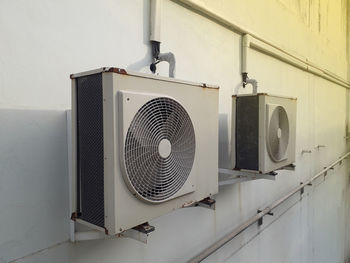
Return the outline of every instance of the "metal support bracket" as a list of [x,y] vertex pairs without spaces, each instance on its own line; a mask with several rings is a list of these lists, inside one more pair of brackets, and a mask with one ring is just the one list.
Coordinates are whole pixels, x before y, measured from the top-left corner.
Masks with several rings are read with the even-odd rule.
[[263,174],[251,171],[241,170],[233,170],[221,168],[219,170],[219,186],[234,184],[246,181],[261,179],[275,180],[275,176],[278,174],[276,172],[272,172],[267,174]]
[[145,223],[128,230],[126,230],[119,234],[110,236],[105,234],[103,231],[96,230],[92,230],[75,232],[74,236],[75,236],[74,240],[75,242],[79,241],[94,240],[106,239],[119,238],[123,237],[126,238],[131,238],[146,244],[147,242],[148,235],[155,230],[155,227],[150,225],[148,222]]
[[121,237],[124,237],[133,239],[141,242],[147,244],[147,241],[149,234],[155,230],[155,227],[150,225],[149,224],[147,221],[146,223],[139,225],[131,229],[125,231],[118,235]]
[[277,170],[286,170],[295,171],[296,165],[294,164],[290,164],[288,165],[280,168]]
[[[303,195],[304,193],[304,188],[303,186],[300,190],[300,195]],[[308,186],[312,186],[312,183],[307,183],[309,184],[305,184]],[[300,182],[300,185],[304,184],[302,183],[304,182]]]
[[[258,221],[258,226],[261,226],[263,223],[263,217],[261,217]],[[273,216],[274,214],[272,212],[268,212],[267,215]],[[261,210],[257,210],[257,212],[258,214],[262,212]]]
[[[304,188],[303,186],[300,190],[300,195],[303,195],[304,193]],[[302,183],[304,182],[300,182],[300,185],[304,184]]]
[[216,200],[215,200],[210,197],[208,197],[198,202],[194,202],[189,204],[184,205],[183,208],[194,207],[200,207],[207,208],[212,210],[216,210],[215,209]]
[[[325,171],[324,174],[324,180],[328,174],[328,171]],[[327,170],[334,170],[334,167],[331,167]],[[325,170],[327,167],[324,167]]]
[[294,164],[289,164],[289,165],[282,167],[275,171],[268,173],[264,174],[253,171],[243,170],[234,170],[222,168],[219,168],[219,186],[228,185],[242,182],[247,181],[261,179],[275,180],[276,175],[278,174],[277,171],[284,170],[295,171],[296,165]]
[[215,210],[215,208],[216,200],[213,199],[209,197],[206,198],[197,203],[196,206],[198,206],[210,209]]

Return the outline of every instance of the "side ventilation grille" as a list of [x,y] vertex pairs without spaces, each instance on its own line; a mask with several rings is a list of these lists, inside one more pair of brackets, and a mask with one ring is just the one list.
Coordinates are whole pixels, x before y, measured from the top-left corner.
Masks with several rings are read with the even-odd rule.
[[104,227],[104,162],[103,139],[103,107],[102,74],[96,74],[77,78],[76,83],[77,111],[77,150],[78,160],[77,165],[78,187],[78,207],[80,205],[80,218],[92,224],[102,227]]

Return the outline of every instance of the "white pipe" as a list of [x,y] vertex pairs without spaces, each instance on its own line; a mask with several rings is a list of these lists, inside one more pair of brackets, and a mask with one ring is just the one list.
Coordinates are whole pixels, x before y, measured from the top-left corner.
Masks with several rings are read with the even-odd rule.
[[[154,59],[155,63],[154,66],[155,68],[155,64],[162,61],[165,61],[169,63],[169,77],[174,78],[175,76],[175,67],[176,63],[174,54],[172,52],[164,53],[159,53],[161,38],[161,24],[162,4],[163,0],[151,0],[150,23],[150,39],[152,47],[157,52],[153,52]],[[159,60],[157,63],[155,60]]]
[[174,78],[175,74],[175,66],[176,62],[174,54],[171,52],[167,52],[169,53],[160,53],[158,57],[159,61],[165,61],[169,63],[169,77]]
[[248,58],[249,54],[250,40],[250,36],[247,34],[242,37],[242,54],[241,69],[242,73],[248,73],[248,67],[247,63],[249,59]]
[[250,49],[253,49],[282,61],[295,67],[325,79],[342,86],[346,88],[350,88],[350,84],[344,80],[330,72],[322,69],[311,63],[305,58],[295,56],[280,49],[265,43],[247,34],[242,37],[242,73],[245,73],[249,72],[248,62]]
[[161,19],[162,1],[164,0],[151,0],[151,4],[150,21],[150,40],[153,41],[161,42]]
[[[229,28],[233,31],[243,35],[247,34],[251,37],[251,41],[249,41],[250,48],[253,48],[268,55],[272,56],[282,61],[301,69],[316,75],[339,85],[349,89],[350,87],[350,82],[327,70],[323,69],[309,61],[309,60],[298,55],[293,54],[281,48],[269,41],[260,37],[255,33],[243,27],[239,26],[225,18],[215,13],[215,12],[193,0],[171,0],[174,2],[184,5],[193,10],[205,16],[210,18],[220,24],[225,26]],[[247,58],[245,62],[242,60],[242,73],[244,70],[248,71],[247,62]],[[248,53],[244,54],[247,50],[246,51],[243,46],[242,57],[248,58]]]
[[274,209],[305,187],[311,184],[315,180],[319,177],[325,174],[328,170],[332,169],[336,164],[340,163],[350,155],[350,151],[340,158],[309,179],[297,186],[296,188],[289,192],[284,196],[262,210],[254,216],[250,218],[241,225],[236,228],[231,232],[230,232],[220,239],[216,241],[211,245],[194,257],[188,262],[192,263],[198,263],[202,261],[212,254],[231,240],[237,236],[264,216],[269,214]]
[[257,80],[253,79],[249,79],[249,77],[246,81],[246,84],[251,84],[252,86],[252,94],[255,95],[257,94],[258,84]]

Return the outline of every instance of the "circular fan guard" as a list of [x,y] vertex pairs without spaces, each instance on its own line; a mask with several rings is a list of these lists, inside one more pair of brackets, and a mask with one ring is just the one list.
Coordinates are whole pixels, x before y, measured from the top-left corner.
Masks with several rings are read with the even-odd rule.
[[[193,165],[195,153],[195,135],[193,125],[189,116],[186,111],[179,103],[172,99],[164,97],[160,97],[151,100],[142,106],[134,117],[130,125],[126,136],[124,154],[127,178],[137,196],[147,201],[154,202],[161,202],[166,200],[172,196],[180,190],[189,176]],[[161,151],[166,152],[165,156],[159,149],[163,147],[169,147]]]
[[278,106],[274,108],[274,109],[270,117],[269,125],[268,130],[267,139],[268,148],[270,156],[275,162],[279,162],[285,159],[286,153],[288,147],[289,139],[289,122],[286,110],[282,106]]

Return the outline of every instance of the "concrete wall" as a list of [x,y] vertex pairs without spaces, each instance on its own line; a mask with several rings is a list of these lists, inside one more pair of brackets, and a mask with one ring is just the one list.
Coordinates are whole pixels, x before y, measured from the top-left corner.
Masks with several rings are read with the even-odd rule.
[[[103,66],[116,66],[146,73],[152,56],[148,42],[149,28],[149,0],[124,1],[120,0],[84,1],[46,1],[2,0],[0,4],[0,122],[0,261],[28,263],[63,262],[184,262],[243,221],[303,181],[346,152],[345,130],[347,93],[344,88],[257,52],[252,51],[250,75],[259,80],[259,91],[298,97],[296,172],[281,172],[274,181],[260,180],[222,187],[216,198],[218,208],[214,211],[198,208],[179,209],[150,222],[157,229],[149,238],[147,245],[128,239],[101,240],[69,243],[68,166],[66,120],[65,110],[70,108],[70,85],[69,74]],[[346,221],[349,216],[349,168],[344,164],[320,179],[301,196],[295,195],[275,211],[274,217],[265,217],[263,226],[254,225],[205,261],[214,262],[348,262],[350,258],[349,231]],[[348,37],[346,25],[349,1],[311,0],[292,1],[284,0],[210,1],[196,0],[201,4],[288,50],[292,51],[344,77],[348,74]],[[220,166],[228,166],[230,152],[231,96],[240,85],[241,36],[188,9],[171,1],[165,0],[162,18],[162,51],[173,51],[177,58],[177,78],[220,85]],[[160,65],[160,74],[167,75],[167,65]],[[312,149],[312,154],[301,155],[302,149]],[[327,146],[316,151],[315,146],[323,144]]]

